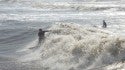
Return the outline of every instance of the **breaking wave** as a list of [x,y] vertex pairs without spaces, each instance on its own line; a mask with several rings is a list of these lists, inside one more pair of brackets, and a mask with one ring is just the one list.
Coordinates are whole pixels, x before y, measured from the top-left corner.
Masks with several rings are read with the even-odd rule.
[[[70,23],[57,23],[53,25],[47,30],[51,30],[50,32],[46,33],[46,39],[42,42],[40,47],[35,47],[37,44],[37,39],[33,42],[30,43],[32,44],[27,45],[27,48],[23,49],[22,52],[26,52],[28,53],[24,56],[20,58],[20,61],[27,62],[37,60],[39,60],[39,62],[44,68],[44,66],[47,67],[48,70],[92,70],[95,68],[98,70],[97,68],[100,67],[100,68],[106,70],[110,70],[106,68],[109,66],[107,65],[115,64],[113,63],[124,61],[125,55],[125,37],[118,35],[113,34],[106,30],[102,28],[86,26],[87,25],[83,26],[78,24]],[[34,46],[34,49],[30,49],[30,48]]]

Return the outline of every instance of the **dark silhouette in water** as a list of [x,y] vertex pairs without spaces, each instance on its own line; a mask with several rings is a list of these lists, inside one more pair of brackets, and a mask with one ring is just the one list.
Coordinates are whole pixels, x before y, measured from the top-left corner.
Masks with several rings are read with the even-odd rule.
[[38,36],[39,37],[38,40],[38,44],[36,46],[28,48],[34,50],[41,46],[42,41],[44,41],[45,37],[45,33],[50,31],[47,31],[49,30],[44,31],[41,29],[39,29]]
[[106,24],[105,20],[103,20],[103,26],[101,27],[106,28],[107,28],[107,22]]
[[41,43],[45,38],[45,33],[50,31],[46,30],[48,31],[44,31],[41,29],[39,29],[38,35],[39,39],[38,42],[39,40],[38,44],[42,44]]

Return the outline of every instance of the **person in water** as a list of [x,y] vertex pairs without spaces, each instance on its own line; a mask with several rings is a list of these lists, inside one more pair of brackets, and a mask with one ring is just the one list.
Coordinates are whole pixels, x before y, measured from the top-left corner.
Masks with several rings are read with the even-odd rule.
[[45,33],[50,31],[46,30],[48,31],[44,31],[41,29],[39,29],[38,35],[39,39],[39,43],[38,43],[39,45],[42,41],[42,39],[43,41],[45,37]]
[[103,20],[103,26],[101,27],[106,28],[107,26],[107,22],[106,24],[105,20]]

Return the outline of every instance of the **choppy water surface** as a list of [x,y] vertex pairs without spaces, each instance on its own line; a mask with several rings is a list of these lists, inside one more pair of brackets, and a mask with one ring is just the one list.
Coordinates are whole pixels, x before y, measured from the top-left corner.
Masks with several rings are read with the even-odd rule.
[[[124,5],[119,3],[115,0],[115,2],[111,3],[102,3],[104,2],[98,3],[84,3],[85,5],[80,4],[76,3],[42,3],[38,4],[38,2],[34,3],[29,3],[25,1],[17,2],[19,1],[13,3],[13,1],[1,1],[0,8],[0,69],[3,70],[58,70],[103,70],[124,69],[124,63],[119,62],[124,61],[125,47],[124,48],[125,43],[125,39],[124,35],[125,31],[124,18],[125,18]],[[46,37],[45,41],[43,41],[39,47],[36,47],[38,42],[37,37],[38,30],[39,28],[43,28],[45,30],[51,30],[51,32],[46,33]],[[102,28],[102,20],[106,20],[108,27],[106,28]],[[34,47],[36,48],[31,48]]]

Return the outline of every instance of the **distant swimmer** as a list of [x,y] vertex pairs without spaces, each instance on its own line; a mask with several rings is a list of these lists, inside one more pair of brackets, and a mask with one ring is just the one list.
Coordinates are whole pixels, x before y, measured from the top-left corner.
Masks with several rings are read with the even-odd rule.
[[42,41],[42,39],[43,41],[45,37],[45,33],[50,31],[46,30],[48,31],[44,31],[41,29],[39,29],[38,35],[39,39],[39,43],[38,43],[39,45]]
[[101,27],[106,28],[107,28],[107,25],[104,19],[103,21],[103,26]]

